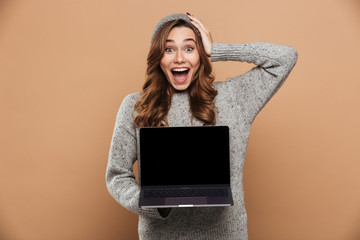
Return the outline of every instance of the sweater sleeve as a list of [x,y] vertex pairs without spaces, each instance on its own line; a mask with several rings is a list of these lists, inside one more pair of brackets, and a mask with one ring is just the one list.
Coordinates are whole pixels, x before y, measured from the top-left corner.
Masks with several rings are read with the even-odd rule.
[[143,209],[139,207],[139,202],[140,188],[136,180],[133,171],[133,165],[137,158],[137,148],[136,131],[132,119],[134,97],[130,95],[125,98],[118,111],[114,130],[111,143],[106,172],[106,182],[109,193],[119,203],[126,208],[134,213],[146,215],[157,218],[162,218],[157,209]]
[[225,83],[233,97],[234,102],[244,107],[244,109],[250,120],[253,121],[257,114],[277,91],[286,79],[296,63],[297,59],[297,51],[290,47],[261,42],[251,42],[253,43],[234,44],[213,43],[211,54],[211,59],[213,62],[220,61],[236,61],[252,63],[256,65],[256,66],[246,73],[236,77],[228,79]]

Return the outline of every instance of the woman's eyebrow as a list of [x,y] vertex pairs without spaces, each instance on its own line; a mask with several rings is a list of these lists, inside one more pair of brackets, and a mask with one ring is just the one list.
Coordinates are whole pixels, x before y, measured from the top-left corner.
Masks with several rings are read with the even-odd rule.
[[184,40],[184,42],[188,41],[192,41],[196,43],[196,41],[192,38],[188,38]]
[[[192,41],[196,43],[196,41],[192,38],[187,38],[186,40],[185,38],[183,42]],[[171,39],[167,39],[166,42],[175,42],[175,41]]]

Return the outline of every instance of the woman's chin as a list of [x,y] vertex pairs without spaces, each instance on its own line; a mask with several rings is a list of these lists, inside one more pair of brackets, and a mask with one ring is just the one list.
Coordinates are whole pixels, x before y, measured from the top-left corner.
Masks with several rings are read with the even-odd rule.
[[173,88],[178,91],[183,91],[187,89],[188,89],[189,85],[190,84],[185,83],[183,84],[172,84]]
[[183,91],[187,89],[188,89],[188,88],[190,84],[191,83],[187,80],[183,82],[174,81],[174,79],[171,83],[171,84],[175,90],[179,91]]

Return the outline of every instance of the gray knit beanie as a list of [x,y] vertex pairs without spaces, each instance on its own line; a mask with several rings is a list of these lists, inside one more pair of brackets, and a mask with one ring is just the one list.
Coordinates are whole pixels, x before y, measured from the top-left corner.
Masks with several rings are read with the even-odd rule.
[[[152,42],[155,35],[158,30],[166,23],[170,21],[174,21],[180,19],[181,19],[191,24],[191,22],[187,15],[186,14],[178,13],[176,14],[172,14],[165,17],[159,21],[159,22],[156,26],[154,30],[151,38],[151,42]],[[200,34],[197,30],[197,33],[200,37]]]

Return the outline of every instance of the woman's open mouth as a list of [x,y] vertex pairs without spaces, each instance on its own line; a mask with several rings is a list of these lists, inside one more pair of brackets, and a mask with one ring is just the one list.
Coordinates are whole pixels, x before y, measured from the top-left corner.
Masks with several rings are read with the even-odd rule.
[[190,69],[185,67],[183,68],[175,68],[171,69],[171,72],[173,76],[173,79],[178,83],[184,83],[186,80],[188,76],[189,71]]

